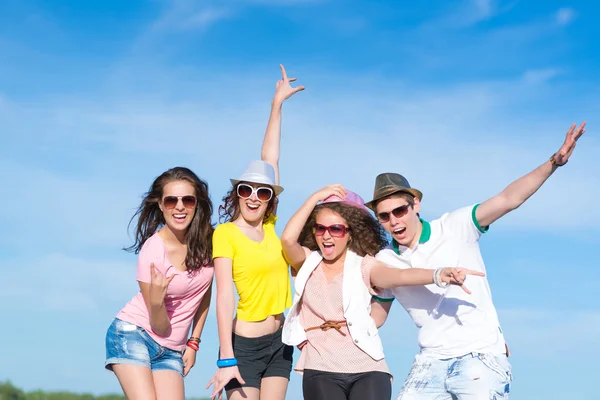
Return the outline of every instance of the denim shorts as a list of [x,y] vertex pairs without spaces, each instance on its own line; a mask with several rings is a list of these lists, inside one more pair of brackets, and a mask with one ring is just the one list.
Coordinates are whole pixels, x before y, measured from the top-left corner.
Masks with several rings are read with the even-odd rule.
[[105,368],[112,371],[112,364],[124,364],[135,365],[149,368],[153,371],[160,370],[172,370],[178,372],[183,376],[183,363],[182,358],[183,352],[169,349],[160,345],[153,339],[148,334],[145,330],[133,324],[115,318],[108,329],[106,337],[106,355]]
[[[262,378],[273,377],[282,377],[289,380],[292,368],[293,359],[293,347],[286,345],[282,342],[282,328],[276,332],[256,338],[248,338],[232,333],[232,342],[234,355],[238,362],[238,368],[241,376],[246,383],[242,386],[260,388]],[[225,387],[226,391],[242,387],[237,379],[232,379]]]
[[410,372],[397,400],[425,400],[434,399],[439,400],[466,399],[488,399],[495,400],[508,399],[512,377],[511,367],[506,355],[495,355],[487,353],[470,353],[461,357],[440,360],[421,354],[416,356]]

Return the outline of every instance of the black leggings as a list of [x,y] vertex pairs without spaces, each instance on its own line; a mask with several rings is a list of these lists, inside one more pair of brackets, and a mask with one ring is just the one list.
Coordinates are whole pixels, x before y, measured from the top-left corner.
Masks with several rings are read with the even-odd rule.
[[304,399],[309,400],[391,400],[391,384],[390,375],[386,373],[377,371],[358,373],[338,373],[314,370],[304,370],[303,381],[303,391]]

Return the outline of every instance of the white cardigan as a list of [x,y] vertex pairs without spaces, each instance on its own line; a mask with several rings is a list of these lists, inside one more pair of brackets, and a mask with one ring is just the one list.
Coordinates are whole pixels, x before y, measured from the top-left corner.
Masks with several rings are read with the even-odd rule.
[[[350,335],[356,345],[375,360],[378,361],[384,358],[382,345],[375,322],[370,316],[372,295],[364,283],[361,271],[362,257],[351,251],[347,250],[343,274],[343,308],[345,317]],[[305,329],[300,322],[300,309],[299,305],[307,280],[323,258],[319,252],[313,251],[306,259],[295,280],[295,293],[293,303],[284,324],[282,335],[282,339],[285,344],[295,346],[307,340]]]

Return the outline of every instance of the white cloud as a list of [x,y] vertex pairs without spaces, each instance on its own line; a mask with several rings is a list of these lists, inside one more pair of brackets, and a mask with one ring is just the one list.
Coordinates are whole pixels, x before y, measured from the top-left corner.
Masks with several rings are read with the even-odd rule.
[[164,2],[164,9],[162,13],[152,26],[151,31],[157,32],[187,30],[204,30],[218,22],[232,17],[242,10],[246,7],[254,5],[277,6],[293,6],[320,3],[324,0],[227,0],[213,1],[213,0],[198,2],[190,0],[174,0]]
[[495,0],[473,0],[474,8],[476,12],[475,14],[477,18],[481,20],[486,19],[494,15],[495,5]]
[[[37,242],[36,246],[52,246],[48,243],[60,244],[63,249],[75,250],[85,248],[109,247],[117,250],[128,243],[127,224],[134,212],[143,193],[151,182],[136,183],[119,180],[117,172],[110,172],[108,176],[99,177],[90,172],[86,177],[76,178],[63,173],[53,173],[43,168],[38,168],[28,163],[14,163],[1,161],[0,166],[0,179],[15,193],[19,193],[18,205],[8,196],[0,196],[0,219],[11,230],[3,230],[0,237],[6,246],[23,249],[30,245],[30,240]],[[27,209],[27,218],[15,210],[15,206],[20,210]],[[58,157],[53,162],[61,162]]]
[[553,68],[546,68],[544,69],[534,69],[528,70],[524,73],[523,77],[523,81],[528,84],[533,84],[533,85],[537,84],[544,83],[561,74],[561,70]]
[[1,306],[13,308],[12,304],[18,303],[21,310],[35,310],[56,311],[68,313],[88,313],[106,309],[108,304],[114,304],[121,307],[134,295],[137,289],[135,278],[135,258],[131,256],[129,262],[96,257],[92,258],[83,258],[61,253],[50,253],[36,258],[22,257],[18,259],[1,259],[0,268],[5,276],[6,282],[12,282],[0,292]]
[[[309,193],[328,183],[341,182],[368,198],[374,177],[382,171],[396,171],[407,175],[411,183],[425,191],[424,213],[429,219],[453,208],[485,200],[546,160],[560,145],[570,122],[559,115],[546,116],[541,120],[529,116],[524,122],[517,109],[536,101],[535,94],[519,80],[450,86],[434,89],[387,81],[385,88],[356,83],[351,91],[329,91],[319,83],[294,97],[284,107],[281,171],[286,189],[280,211],[284,221]],[[268,110],[268,97],[272,87],[269,80],[257,76],[251,86],[264,81],[264,89],[256,93],[236,81],[236,92],[252,94],[232,105],[220,85],[204,90],[201,97],[177,101],[157,98],[153,101],[134,96],[97,103],[84,98],[52,104],[41,104],[36,107],[12,107],[7,128],[36,132],[43,129],[46,135],[57,140],[51,147],[67,142],[76,154],[81,147],[105,149],[90,160],[95,175],[82,181],[51,174],[19,163],[4,164],[2,178],[18,187],[20,193],[59,193],[48,199],[47,208],[54,210],[62,223],[58,229],[71,239],[89,244],[98,241],[125,244],[125,226],[141,194],[162,169],[181,164],[190,166],[209,182],[216,209],[228,186],[228,178],[239,174],[249,160],[258,156]],[[499,227],[525,227],[529,229],[595,227],[600,218],[600,210],[594,205],[600,193],[600,171],[593,160],[600,145],[592,135],[586,133],[568,166],[558,171],[528,203],[499,223]],[[344,168],[326,168],[319,155],[326,149],[339,149],[344,155]],[[578,207],[562,207],[563,197],[551,195],[557,190],[578,194]],[[22,184],[7,171],[22,168],[32,186]],[[87,215],[92,208],[95,230],[81,223],[78,215]],[[105,195],[119,192],[118,201],[107,208]],[[84,192],[85,205],[65,201]],[[52,226],[49,217],[41,210],[35,216],[48,223],[41,227]],[[555,220],[548,217],[561,209],[561,219]],[[36,141],[38,137],[23,135],[19,140]],[[586,218],[580,218],[578,209],[586,209]],[[2,217],[16,223],[15,216],[7,214]],[[219,82],[222,78],[212,75],[210,79]]]
[[153,31],[159,31],[197,30],[203,30],[208,28],[212,25],[221,20],[231,17],[233,14],[230,9],[219,7],[208,7],[197,9],[192,3],[182,2],[178,2],[176,5],[166,11],[152,26]]
[[203,29],[222,19],[224,19],[230,16],[231,12],[225,9],[206,9],[198,12],[181,21],[181,27],[184,29],[193,29],[198,28]]
[[597,341],[600,336],[600,311],[596,310],[581,311],[575,311],[536,309],[526,309],[498,309],[499,316],[506,332],[507,341],[511,347],[522,354],[526,353],[528,357],[551,358],[577,353],[579,349],[596,349],[595,354],[600,355],[597,349]]
[[570,8],[561,8],[556,12],[555,17],[555,19],[557,24],[563,26],[569,25],[572,21],[573,22],[577,15],[574,9]]
[[451,28],[451,29],[468,27],[492,18],[502,11],[499,9],[497,0],[462,0],[456,8],[440,17],[428,21],[424,26],[436,29],[443,28]]

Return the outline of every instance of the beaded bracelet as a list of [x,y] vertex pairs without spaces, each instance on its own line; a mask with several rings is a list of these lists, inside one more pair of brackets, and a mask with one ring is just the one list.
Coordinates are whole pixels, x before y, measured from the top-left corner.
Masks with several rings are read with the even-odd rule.
[[199,342],[194,341],[194,340],[191,339],[187,341],[187,347],[191,348],[192,350],[197,351],[199,350]]
[[434,271],[433,280],[436,285],[441,288],[445,288],[450,285],[449,284],[448,282],[443,282],[441,279],[441,275],[443,268],[439,268]]
[[221,359],[217,360],[217,367],[220,368],[224,368],[228,367],[235,366],[238,364],[237,359],[233,358],[228,358],[226,359]]

